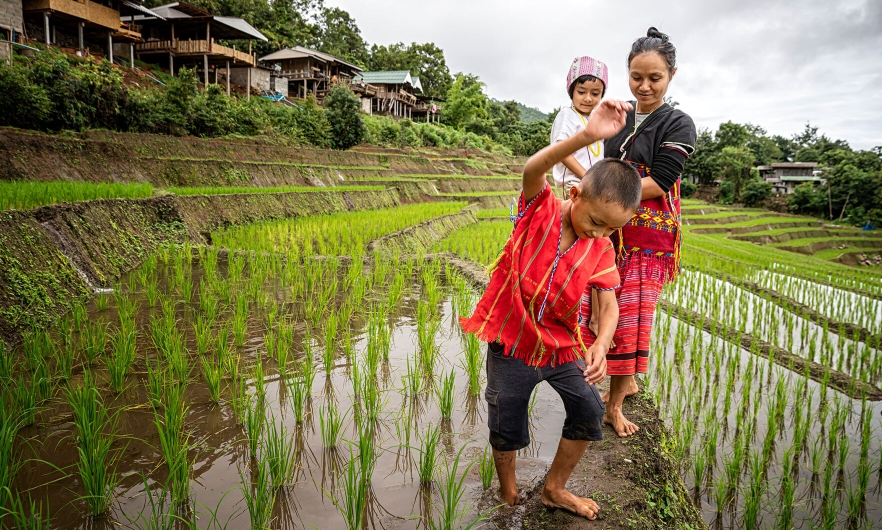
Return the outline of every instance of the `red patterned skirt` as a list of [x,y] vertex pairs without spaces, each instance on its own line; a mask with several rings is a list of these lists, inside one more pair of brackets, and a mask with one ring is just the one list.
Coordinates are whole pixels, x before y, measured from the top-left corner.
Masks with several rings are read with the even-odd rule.
[[[617,329],[614,334],[615,348],[609,350],[607,357],[607,374],[625,376],[648,372],[648,360],[654,315],[665,280],[665,272],[651,256],[646,259],[635,259],[633,255],[620,272],[623,282],[616,292],[620,315]],[[594,343],[596,336],[587,328],[591,315],[591,291],[587,288],[582,298],[582,334],[585,344],[590,347]]]

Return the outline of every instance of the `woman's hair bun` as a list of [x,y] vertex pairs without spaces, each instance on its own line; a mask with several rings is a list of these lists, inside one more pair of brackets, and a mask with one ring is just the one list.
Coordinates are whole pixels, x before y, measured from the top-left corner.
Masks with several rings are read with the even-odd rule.
[[668,42],[669,38],[667,34],[661,33],[658,29],[654,27],[650,27],[647,31],[647,37],[652,38],[658,38]]

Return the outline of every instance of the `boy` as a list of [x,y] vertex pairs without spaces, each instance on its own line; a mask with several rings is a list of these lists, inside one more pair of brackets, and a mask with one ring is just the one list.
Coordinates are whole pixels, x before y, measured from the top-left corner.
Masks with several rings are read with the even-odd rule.
[[[527,409],[533,387],[544,379],[561,395],[567,414],[560,442],[541,497],[546,506],[566,509],[589,519],[595,519],[599,508],[593,500],[576,496],[565,489],[566,482],[591,440],[600,440],[604,409],[595,385],[605,377],[606,351],[619,317],[613,289],[620,283],[609,235],[629,221],[640,203],[641,179],[629,164],[612,158],[597,163],[586,173],[580,184],[570,188],[568,201],[555,198],[545,179],[552,166],[582,147],[616,134],[623,126],[629,103],[608,100],[598,105],[585,129],[569,138],[549,146],[532,156],[524,166],[522,195],[515,227],[481,300],[470,318],[460,320],[464,330],[489,343],[487,362],[488,379],[485,394],[489,407],[490,438],[503,500],[511,506],[520,503],[515,480],[516,451],[529,445]],[[600,321],[598,339],[590,349],[583,346],[579,329],[581,295],[589,283],[599,289]]]

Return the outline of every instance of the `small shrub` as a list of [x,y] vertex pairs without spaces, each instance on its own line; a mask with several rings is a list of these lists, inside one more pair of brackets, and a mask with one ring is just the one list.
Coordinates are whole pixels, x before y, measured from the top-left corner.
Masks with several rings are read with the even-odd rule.
[[330,145],[336,149],[347,149],[361,143],[365,137],[365,127],[362,120],[360,100],[347,86],[338,84],[332,88],[323,103],[330,128]]
[[689,181],[681,181],[680,189],[682,198],[688,198],[692,196],[697,190],[697,186]]

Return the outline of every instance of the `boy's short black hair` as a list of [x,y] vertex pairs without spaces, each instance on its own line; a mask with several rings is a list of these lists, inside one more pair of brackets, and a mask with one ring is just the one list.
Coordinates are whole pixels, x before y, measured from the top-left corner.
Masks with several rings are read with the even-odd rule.
[[641,201],[642,191],[641,177],[634,167],[622,160],[613,158],[608,158],[600,161],[591,166],[582,178],[580,185],[581,190],[589,196],[619,205],[627,209],[636,211]]
[[[571,83],[568,89],[568,94],[571,100],[576,86],[578,83],[592,82],[600,79],[592,75],[582,75],[575,80]],[[604,97],[606,90],[606,86],[601,79],[601,83],[603,86],[602,97]]]

